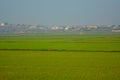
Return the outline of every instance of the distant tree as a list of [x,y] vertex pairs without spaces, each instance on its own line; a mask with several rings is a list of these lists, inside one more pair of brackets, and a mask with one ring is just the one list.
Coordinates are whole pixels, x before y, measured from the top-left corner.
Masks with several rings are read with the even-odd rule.
[[27,25],[23,24],[20,26],[24,27]]
[[7,25],[9,24],[5,22],[4,24]]

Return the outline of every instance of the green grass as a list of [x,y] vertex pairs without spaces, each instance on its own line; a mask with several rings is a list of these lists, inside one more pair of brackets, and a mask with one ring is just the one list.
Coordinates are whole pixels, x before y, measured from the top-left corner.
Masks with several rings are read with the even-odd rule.
[[105,52],[107,53],[101,52],[67,52],[49,51],[0,51],[0,80],[120,80],[120,56],[119,52]]
[[87,35],[1,35],[0,38],[0,49],[29,49],[46,50],[87,50],[92,51],[96,50],[105,51],[120,51],[120,38],[119,34],[100,34],[102,35],[98,34],[96,35],[94,34],[91,34]]
[[0,80],[120,80],[120,35],[118,34],[88,34],[80,35],[76,34],[58,35],[49,35],[43,34],[45,35],[29,34],[14,34],[10,35],[0,35]]

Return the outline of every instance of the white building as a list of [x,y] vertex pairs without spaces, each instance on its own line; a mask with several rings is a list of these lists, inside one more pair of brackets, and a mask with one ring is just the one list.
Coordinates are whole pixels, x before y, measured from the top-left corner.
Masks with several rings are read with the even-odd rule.
[[65,30],[72,30],[74,28],[72,26],[69,26],[65,27]]
[[112,32],[120,32],[120,30],[112,30]]
[[0,25],[1,26],[5,26],[5,23],[1,22]]
[[83,28],[92,29],[97,29],[97,26],[95,25],[87,25]]
[[62,29],[62,28],[58,26],[54,26],[50,28],[52,29],[50,30],[58,30]]

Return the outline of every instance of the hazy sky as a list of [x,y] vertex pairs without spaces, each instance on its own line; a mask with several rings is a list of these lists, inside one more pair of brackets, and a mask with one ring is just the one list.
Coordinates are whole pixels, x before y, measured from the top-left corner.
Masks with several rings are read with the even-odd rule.
[[77,25],[94,24],[120,24],[120,0],[0,0],[0,21],[4,21],[9,23],[22,24],[33,24],[50,25]]

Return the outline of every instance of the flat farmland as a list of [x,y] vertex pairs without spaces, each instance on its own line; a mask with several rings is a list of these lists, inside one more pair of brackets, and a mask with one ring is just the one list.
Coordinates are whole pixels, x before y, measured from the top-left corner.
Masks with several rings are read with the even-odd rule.
[[81,51],[79,50],[84,51],[120,51],[120,38],[119,34],[100,34],[102,35],[98,34],[80,35],[37,35],[33,34],[35,35],[4,35],[0,36],[0,49],[17,49],[15,50],[21,49],[26,50],[24,49],[29,50],[46,50],[44,51],[49,50],[76,50]]
[[120,56],[119,52],[67,52],[49,51],[0,51],[0,80],[119,80],[120,78]]
[[27,34],[25,35],[23,34],[19,35],[0,35],[0,80],[120,80],[120,38],[119,34],[100,34],[76,35],[45,35]]

